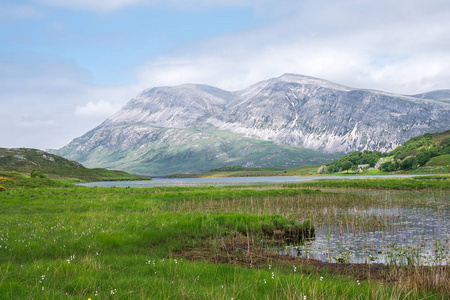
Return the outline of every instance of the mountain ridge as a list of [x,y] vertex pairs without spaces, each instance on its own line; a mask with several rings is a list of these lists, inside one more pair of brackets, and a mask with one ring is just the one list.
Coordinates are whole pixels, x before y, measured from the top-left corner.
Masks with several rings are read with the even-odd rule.
[[[289,167],[296,163],[324,163],[336,157],[333,153],[341,154],[366,150],[391,151],[411,137],[429,132],[445,131],[450,127],[450,104],[440,100],[426,99],[421,96],[398,95],[387,92],[352,88],[317,78],[287,73],[279,77],[261,81],[239,91],[227,91],[207,85],[188,84],[171,87],[157,87],[145,90],[131,100],[120,110],[97,127],[59,150],[57,154],[79,161],[89,166],[120,167],[132,172],[139,165],[139,175],[146,167],[156,174],[163,174],[168,165],[174,172],[196,172],[231,164],[271,167]],[[237,153],[246,147],[258,148],[258,140],[267,142],[264,147],[280,156],[287,155],[284,159],[273,160],[283,165],[270,164],[271,155],[259,156],[257,160],[245,155],[247,165]],[[174,155],[175,151],[180,156],[193,152],[198,164],[184,162],[194,170],[187,169]],[[296,156],[310,154],[314,151],[317,159],[301,160]],[[152,166],[157,160],[160,166],[156,168]],[[212,155],[203,155],[201,151],[205,151]],[[179,166],[174,166],[170,161],[175,161]],[[230,156],[227,151],[235,153]],[[203,156],[210,157],[204,161]]]

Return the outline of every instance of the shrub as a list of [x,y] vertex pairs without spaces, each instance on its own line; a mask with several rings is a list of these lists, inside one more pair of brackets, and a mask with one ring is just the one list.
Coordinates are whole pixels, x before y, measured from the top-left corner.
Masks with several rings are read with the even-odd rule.
[[46,178],[46,176],[41,172],[43,171],[37,170],[33,170],[31,173],[31,177],[34,178]]
[[390,172],[398,170],[399,167],[397,162],[393,162],[389,161],[384,163],[380,166],[380,170],[383,171],[385,171]]

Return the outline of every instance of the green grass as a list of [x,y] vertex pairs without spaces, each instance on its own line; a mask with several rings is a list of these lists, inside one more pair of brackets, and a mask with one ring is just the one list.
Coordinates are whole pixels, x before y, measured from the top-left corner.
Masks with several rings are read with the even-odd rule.
[[55,179],[60,179],[65,181],[74,183],[79,182],[105,181],[142,180],[151,180],[149,178],[138,176],[121,171],[103,169],[101,168],[89,169],[76,162],[68,160],[59,156],[45,152],[41,150],[25,148],[15,149],[0,148],[0,173],[17,172],[24,174],[30,175],[32,171],[36,170],[42,173],[47,177]]
[[214,177],[247,177],[270,176],[306,176],[315,175],[313,176],[321,175],[317,173],[317,172],[321,165],[307,165],[288,169],[278,168],[252,168],[237,166],[223,167],[209,170],[205,172],[199,173],[186,174],[178,173],[166,176],[168,178],[191,178]]
[[445,154],[447,155],[443,155],[431,158],[427,163],[427,166],[450,166],[450,154]]
[[[413,299],[421,298],[440,299],[445,296],[438,291],[403,287],[374,280],[361,280],[359,284],[354,276],[336,274],[327,269],[315,270],[300,266],[300,261],[293,260],[286,264],[273,264],[267,256],[266,262],[253,266],[240,263],[216,264],[201,260],[190,261],[179,254],[183,249],[201,247],[206,244],[219,251],[221,241],[240,235],[245,242],[255,237],[256,244],[266,230],[282,231],[297,230],[311,226],[309,222],[303,223],[295,221],[313,216],[310,211],[327,203],[364,202],[368,198],[306,189],[272,187],[260,188],[170,187],[148,188],[90,188],[72,185],[48,179],[34,179],[15,173],[8,173],[8,178],[16,174],[17,180],[0,180],[6,191],[0,193],[0,299],[232,299],[301,299],[305,296],[309,299]],[[448,188],[446,176],[440,179],[419,178],[414,181],[419,184],[436,182]],[[244,250],[241,255],[249,260],[251,253]],[[401,185],[408,190],[409,184],[401,180]]]
[[450,189],[450,176],[446,175],[440,175],[436,176],[429,176],[406,178],[379,178],[357,179],[327,179],[310,182],[292,183],[283,185],[290,188],[299,187],[311,187],[315,188],[322,187],[345,188],[372,189],[414,190],[429,189]]

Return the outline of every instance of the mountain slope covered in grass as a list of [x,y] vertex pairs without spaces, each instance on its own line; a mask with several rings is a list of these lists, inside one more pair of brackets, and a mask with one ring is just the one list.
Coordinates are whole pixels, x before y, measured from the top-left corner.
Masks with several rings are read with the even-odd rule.
[[108,170],[99,168],[95,169],[89,169],[77,162],[68,160],[60,156],[36,149],[24,148],[0,148],[0,172],[16,172],[31,175],[37,177],[47,177],[57,179],[73,179],[79,181],[93,181],[116,180],[138,180],[144,178],[121,171]]
[[450,167],[450,130],[447,131],[433,134],[429,133],[411,138],[402,145],[392,151],[384,153],[376,151],[357,151],[338,159],[327,165],[327,172],[332,173],[352,169],[356,170],[358,165],[368,165],[368,167],[379,167],[382,171],[413,170],[420,168],[424,170],[430,167]]

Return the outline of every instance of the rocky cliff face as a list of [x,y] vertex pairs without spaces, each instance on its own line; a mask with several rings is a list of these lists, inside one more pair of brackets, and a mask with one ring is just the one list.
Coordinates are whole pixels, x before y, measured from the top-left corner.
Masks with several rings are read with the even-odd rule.
[[411,137],[427,132],[432,132],[449,129],[449,104],[426,99],[391,94],[378,91],[353,89],[337,85],[323,80],[290,74],[286,74],[278,78],[269,80],[258,84],[258,88],[250,88],[237,93],[232,103],[221,113],[208,118],[207,122],[220,129],[282,144],[301,146],[330,153],[337,152],[347,153],[358,150],[371,150],[390,151]]
[[166,174],[169,169],[180,172],[189,171],[195,172],[232,164],[260,166],[288,167],[303,164],[326,162],[337,156],[323,153],[346,153],[357,150],[371,150],[390,151],[410,138],[420,134],[447,130],[450,126],[450,102],[432,99],[435,92],[412,96],[397,95],[379,91],[354,89],[319,79],[292,74],[286,74],[280,77],[261,82],[241,91],[231,92],[204,85],[188,85],[154,88],[143,92],[99,126],[58,151],[62,155],[81,162],[87,166],[118,167],[132,172],[138,169],[141,174]]

